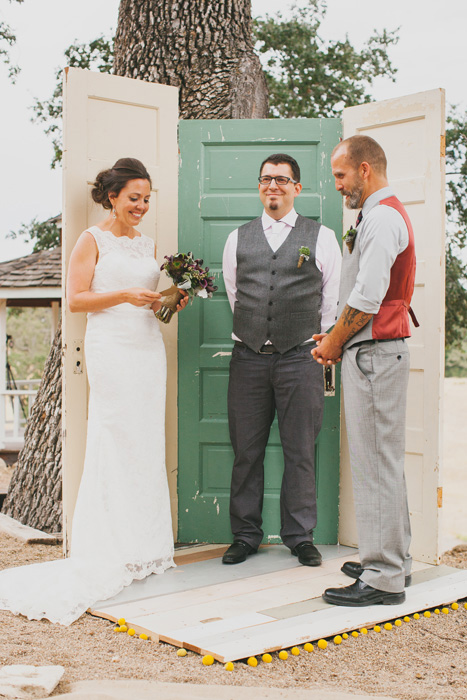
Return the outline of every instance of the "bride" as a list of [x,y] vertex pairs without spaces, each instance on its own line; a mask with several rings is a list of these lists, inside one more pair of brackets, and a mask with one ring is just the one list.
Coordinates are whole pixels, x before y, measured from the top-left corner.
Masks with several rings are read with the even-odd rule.
[[[0,571],[0,608],[35,619],[44,619],[69,625],[96,602],[113,596],[133,580],[161,573],[173,565],[173,541],[168,486],[165,465],[165,425],[166,358],[159,324],[154,314],[160,307],[160,294],[155,291],[160,275],[153,240],[136,230],[149,206],[151,183],[150,176],[141,161],[123,157],[111,169],[99,172],[91,194],[94,200],[110,212],[108,216],[82,233],[71,254],[67,286],[67,299],[71,312],[88,312],[85,351],[90,393],[85,463],[74,515],[70,558]],[[187,297],[180,302],[178,311],[187,304]]]

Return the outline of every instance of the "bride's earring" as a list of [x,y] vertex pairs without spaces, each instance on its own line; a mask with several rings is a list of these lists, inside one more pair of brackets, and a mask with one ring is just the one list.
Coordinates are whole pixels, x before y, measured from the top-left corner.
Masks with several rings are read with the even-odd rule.
[[114,220],[115,219],[118,217],[116,217],[116,213],[115,206],[112,210],[112,215]]

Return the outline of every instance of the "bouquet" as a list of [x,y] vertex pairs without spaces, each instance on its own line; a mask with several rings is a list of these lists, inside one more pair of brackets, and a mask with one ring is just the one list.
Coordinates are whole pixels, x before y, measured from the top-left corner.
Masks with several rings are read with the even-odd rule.
[[208,275],[209,267],[202,268],[203,259],[193,259],[193,252],[187,254],[179,253],[175,256],[165,256],[165,262],[160,266],[172,280],[175,285],[162,292],[161,308],[155,314],[163,323],[169,323],[183,295],[180,290],[185,291],[192,300],[196,296],[209,299],[218,288],[214,284],[214,277]]

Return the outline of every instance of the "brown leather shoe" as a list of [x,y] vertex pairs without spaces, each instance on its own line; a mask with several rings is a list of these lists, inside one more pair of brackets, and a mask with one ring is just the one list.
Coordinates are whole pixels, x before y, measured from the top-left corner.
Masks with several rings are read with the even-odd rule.
[[223,564],[236,564],[245,561],[248,555],[256,553],[257,549],[253,548],[247,543],[242,540],[235,540],[231,546],[227,549],[223,556],[222,561]]
[[[352,578],[357,579],[360,577],[364,570],[361,565],[357,562],[347,561],[349,562],[345,562],[341,568],[341,571],[348,576]],[[404,586],[407,587],[411,586],[412,579],[411,575],[405,576],[405,582]]]

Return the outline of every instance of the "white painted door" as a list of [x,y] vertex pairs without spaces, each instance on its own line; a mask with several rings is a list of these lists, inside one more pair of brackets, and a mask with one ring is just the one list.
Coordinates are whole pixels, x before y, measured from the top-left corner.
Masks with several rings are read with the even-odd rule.
[[[343,119],[344,138],[358,133],[371,136],[383,146],[388,159],[388,176],[395,193],[406,207],[414,228],[417,262],[415,290],[412,306],[420,323],[409,342],[411,359],[406,430],[406,471],[413,538],[411,551],[415,559],[438,564],[439,517],[442,500],[440,481],[442,449],[442,407],[444,368],[444,227],[445,195],[444,168],[445,102],[444,91],[440,89],[345,109]],[[345,544],[357,545],[357,538],[354,517],[349,460],[344,426],[342,431],[340,541]],[[355,213],[344,209],[344,232],[355,222]]]
[[[152,177],[153,189],[150,209],[140,229],[156,241],[159,261],[166,254],[177,252],[178,239],[177,204],[178,153],[177,136],[178,112],[178,88],[72,68],[65,71],[64,86],[63,238],[63,275],[65,281],[71,251],[81,232],[103,218],[103,210],[92,202],[90,195],[91,184],[99,171],[110,166],[120,157],[136,157],[144,163]],[[63,497],[65,543],[69,546],[72,518],[84,460],[88,390],[83,352],[83,341],[86,321],[85,314],[70,314],[65,298],[63,317]],[[177,356],[177,321],[176,317],[163,331],[168,360],[168,383],[166,415],[167,433],[167,467],[171,492],[173,518],[176,523],[177,415]],[[138,504],[127,504],[136,509]]]

